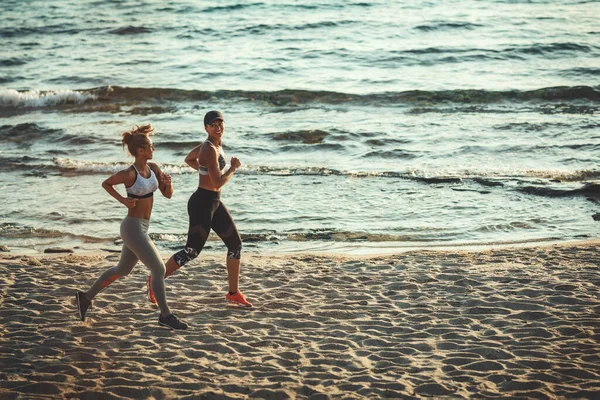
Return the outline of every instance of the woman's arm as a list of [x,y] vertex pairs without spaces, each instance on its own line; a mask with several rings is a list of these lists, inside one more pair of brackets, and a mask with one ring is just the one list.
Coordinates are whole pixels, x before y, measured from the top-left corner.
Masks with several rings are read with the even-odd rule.
[[110,195],[128,208],[131,209],[135,207],[138,199],[134,199],[121,196],[115,189],[114,186],[120,184],[125,184],[130,178],[130,174],[128,170],[124,170],[114,174],[102,182],[102,186]]
[[158,165],[154,163],[149,163],[149,165],[153,170],[155,174],[158,178],[159,184],[159,189],[163,195],[165,197],[170,199],[172,196],[174,191],[173,189],[171,176],[167,174],[162,172]]
[[189,153],[185,159],[186,164],[187,164],[192,168],[196,170],[198,170],[199,165],[198,158],[201,145],[199,145],[192,149]]
[[207,160],[207,164],[208,174],[215,188],[219,189],[227,183],[231,178],[237,169],[241,166],[241,162],[236,157],[232,157],[230,167],[226,172],[222,174],[219,165],[218,160],[219,154],[216,149],[211,146],[207,146],[204,151],[205,151],[205,159]]

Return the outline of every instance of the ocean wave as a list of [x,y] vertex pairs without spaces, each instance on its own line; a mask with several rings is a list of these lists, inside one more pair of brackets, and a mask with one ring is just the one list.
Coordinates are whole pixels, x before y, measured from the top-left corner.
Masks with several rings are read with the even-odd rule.
[[68,104],[82,104],[90,100],[96,100],[97,96],[95,94],[88,92],[77,91],[66,89],[50,91],[31,90],[29,91],[19,91],[12,89],[0,88],[0,108],[21,108],[25,107],[32,108],[40,108]]
[[7,84],[16,82],[20,80],[25,79],[21,76],[0,76],[0,84]]
[[[530,170],[520,170],[516,169],[492,171],[488,170],[437,171],[412,169],[401,171],[363,171],[339,170],[331,168],[315,166],[282,166],[244,165],[236,173],[242,175],[293,176],[341,176],[350,178],[393,179],[410,180],[427,184],[458,184],[462,182],[473,182],[480,185],[490,187],[501,187],[510,182],[530,183],[542,180],[549,182],[587,182],[600,179],[600,170],[593,169],[572,171]],[[48,162],[41,161],[37,158],[25,156],[0,157],[0,170],[5,172],[30,171],[36,171],[40,173],[58,173],[71,176],[104,174],[117,172],[131,166],[130,162],[118,162],[88,161],[72,159],[67,157],[54,157]],[[183,163],[178,164],[158,163],[164,172],[172,175],[179,174],[193,174],[197,172]]]
[[108,33],[118,35],[133,35],[149,33],[153,32],[153,30],[149,28],[142,26],[127,26],[125,27],[117,28],[109,31]]
[[[574,127],[571,123],[551,123],[545,122],[546,123],[523,122],[511,122],[503,124],[494,126],[494,129],[499,130],[517,131],[530,132],[541,132],[550,129],[566,129]],[[592,128],[590,127],[585,129]]]
[[575,68],[569,69],[561,71],[561,75],[566,76],[573,76],[585,78],[586,77],[595,77],[600,76],[600,68],[588,67],[579,67]]
[[300,131],[295,131],[291,132],[279,133],[273,135],[273,139],[278,140],[293,141],[297,141],[301,142],[305,144],[314,144],[321,143],[325,137],[329,136],[328,132],[320,130],[302,130]]
[[[378,53],[365,61],[370,64],[374,62],[383,67],[394,69],[399,65],[414,67],[430,67],[442,64],[487,63],[492,62],[512,62],[516,60],[524,62],[529,58],[558,58],[589,57],[599,51],[600,47],[586,44],[572,43],[535,43],[528,45],[501,48],[490,48],[446,45],[442,46],[417,47]],[[580,67],[558,72],[561,76],[576,77],[584,81],[593,81],[597,74],[596,68],[591,68]],[[480,25],[441,23],[437,24],[419,26],[415,29],[425,32],[453,29],[473,30]],[[345,58],[347,54],[340,54],[340,57]]]
[[[106,162],[86,161],[76,160],[68,158],[60,158],[56,157],[51,160],[58,171],[72,175],[88,175],[114,173],[125,169],[131,166],[131,162]],[[179,165],[169,164],[160,164],[161,170],[168,174],[195,173],[196,172],[184,164]]]
[[502,51],[505,52],[518,54],[537,55],[546,55],[561,52],[567,52],[588,54],[594,50],[599,49],[595,46],[591,46],[574,43],[564,42],[566,43],[539,43],[527,46],[508,48]]
[[[415,232],[399,235],[395,234],[359,232],[330,229],[318,229],[316,230],[280,232],[267,231],[263,232],[240,233],[242,240],[245,244],[266,242],[275,244],[286,241],[295,242],[320,241],[343,242],[389,242],[444,241],[439,236],[434,239],[428,236],[426,231]],[[102,237],[80,234],[54,229],[35,228],[14,223],[0,223],[0,238],[7,239],[58,239],[62,238],[90,243],[109,243],[118,244],[122,241],[118,236]],[[165,247],[176,248],[183,246],[187,237],[187,232],[175,233],[153,232],[149,234],[153,241]],[[211,233],[208,239],[208,249],[215,243],[220,244],[221,240],[216,234]],[[93,221],[84,221],[81,223],[93,223]]]
[[[501,171],[485,174],[486,178],[504,179],[505,178],[541,179],[558,182],[573,182],[586,181],[600,179],[600,170],[579,170],[575,171],[543,170],[507,170],[505,171]],[[474,177],[475,180],[478,177]]]
[[592,115],[596,114],[600,111],[600,107],[596,104],[592,105],[568,104],[562,103],[557,104],[544,104],[539,107],[539,111],[544,114],[554,115],[559,114],[571,114]]
[[208,91],[161,88],[135,88],[115,86],[108,86],[83,90],[82,92],[94,95],[101,101],[115,101],[119,102],[140,101],[200,101],[214,99],[227,99],[236,100],[259,101],[272,105],[294,105],[315,102],[330,104],[352,103],[363,104],[378,104],[445,103],[449,102],[468,103],[489,103],[507,101],[534,101],[538,100],[553,101],[588,100],[600,100],[600,86],[551,87],[525,91],[512,90],[506,91],[498,91],[467,89],[436,91],[425,91],[417,90],[360,95],[348,93],[288,89],[276,91],[252,91],[232,90]]
[[111,240],[113,238],[101,238],[88,235],[82,235],[56,230],[40,228],[36,228],[10,223],[0,223],[0,238],[18,239],[23,238],[27,239],[32,238],[67,238],[79,240],[90,243],[94,243],[103,242],[107,240]]
[[217,6],[213,6],[205,8],[202,12],[209,13],[213,13],[228,12],[242,10],[249,8],[260,7],[264,6],[265,4],[261,2],[253,3],[246,3],[240,2],[242,3],[236,3],[229,5]]
[[159,147],[161,149],[165,148],[166,149],[179,151],[184,150],[187,152],[198,145],[198,139],[193,141],[161,141],[153,144],[155,147]]
[[317,241],[350,242],[391,242],[420,241],[424,240],[422,235],[400,235],[377,233],[347,231],[332,229],[321,229],[317,230],[311,230],[304,232],[281,232],[279,233],[265,232],[242,234],[242,239],[245,243],[260,242],[294,241],[294,242]]
[[106,81],[106,78],[101,76],[95,76],[91,77],[72,75],[60,75],[46,80],[43,82],[54,84],[87,85],[93,85],[100,84]]
[[[376,233],[356,232],[331,229],[320,229],[318,230],[310,230],[302,232],[262,232],[240,233],[242,240],[245,244],[265,242],[275,243],[286,241],[298,242],[315,241],[356,242],[376,242],[411,241],[424,240],[420,235],[399,235]],[[180,246],[184,244],[186,240],[186,233],[169,234],[157,233],[151,233],[150,235],[153,240],[157,242],[168,242],[172,243],[176,246]],[[213,233],[209,237],[208,242],[220,242],[219,237]]]
[[417,153],[412,151],[405,150],[399,149],[392,149],[394,150],[372,151],[361,156],[361,158],[371,159],[375,157],[387,159],[398,159],[405,160],[414,159],[419,157]]
[[310,22],[297,25],[291,25],[283,23],[273,24],[267,24],[261,23],[254,25],[246,26],[236,31],[238,35],[259,35],[268,34],[274,31],[280,31],[289,32],[290,30],[303,31],[315,29],[325,29],[354,24],[356,24],[356,21],[348,20],[344,20],[340,21],[330,21]]
[[435,23],[429,24],[416,26],[414,29],[421,31],[428,32],[440,30],[457,29],[461,29],[472,30],[481,27],[483,25],[466,22],[454,22],[442,21]]
[[[138,115],[148,115],[158,113],[172,113],[178,109],[175,103],[222,100],[259,102],[268,107],[297,107],[303,104],[316,103],[336,105],[345,104],[367,106],[412,105],[428,105],[422,112],[435,112],[437,106],[442,106],[446,110],[451,103],[465,104],[474,104],[472,112],[497,112],[481,106],[493,103],[514,102],[568,102],[581,100],[600,101],[600,86],[551,87],[525,91],[512,90],[508,91],[496,91],[469,89],[434,91],[413,90],[409,91],[368,94],[363,95],[336,92],[301,90],[256,91],[231,90],[209,91],[163,88],[143,88],[112,86],[106,86],[91,89],[46,91],[34,90],[22,92],[11,89],[0,89],[0,109],[16,109],[61,107],[64,112],[110,112],[117,113],[126,112]],[[594,105],[559,104],[560,107],[548,104],[546,111],[550,113],[594,113],[598,107]],[[416,107],[414,112],[418,112],[422,108]]]
[[24,65],[31,61],[31,57],[24,57],[20,58],[14,57],[9,57],[11,58],[6,58],[0,59],[0,67],[11,67]]
[[[322,228],[313,230],[276,232],[272,231],[240,232],[240,236],[245,245],[249,248],[259,245],[281,245],[287,242],[298,243],[317,242],[359,244],[363,246],[367,243],[394,243],[402,248],[401,242],[407,245],[418,243],[435,243],[435,247],[454,246],[468,246],[522,244],[530,242],[540,242],[561,239],[556,237],[548,237],[532,239],[487,242],[456,242],[442,232],[435,232],[421,228],[400,234],[354,231]],[[46,239],[75,241],[108,246],[119,246],[123,241],[117,236],[98,237],[56,230],[42,229],[10,223],[0,223],[0,239],[16,240],[21,239]],[[174,250],[182,248],[185,243],[187,233],[152,232],[148,235],[159,247]],[[512,222],[502,225],[480,227],[477,231],[505,231],[531,229],[527,223]],[[209,235],[205,250],[222,249],[221,239],[213,232]]]
[[557,188],[533,186],[526,186],[516,189],[524,193],[547,197],[567,197],[582,196],[589,197],[596,200],[600,200],[600,184],[592,183],[588,183],[580,188],[567,190]]
[[411,180],[429,184],[435,184],[446,183],[453,184],[465,181],[472,181],[484,186],[504,186],[503,182],[518,179],[542,179],[559,182],[574,182],[600,179],[600,170],[559,171],[539,170],[521,170],[473,171],[468,170],[451,172],[442,172],[418,170],[396,171],[345,171],[322,167],[285,167],[263,166],[244,166],[238,172],[244,174],[253,174],[283,176],[345,176],[353,178],[391,178]]
[[161,12],[190,15],[197,13],[199,9],[193,5],[177,4],[171,2],[166,5],[162,7],[157,8],[156,11]]
[[24,26],[20,27],[10,27],[0,28],[0,37],[9,38],[19,38],[29,36],[45,36],[55,34],[61,34],[74,35],[83,31],[83,29],[73,28],[69,28],[69,26],[74,26],[74,24],[57,24],[55,25],[43,25],[36,27],[28,27]]
[[[560,182],[574,182],[600,179],[600,170],[560,171],[536,170],[469,171],[458,171],[453,173],[415,170],[401,171],[358,171],[338,170],[325,167],[309,166],[302,167],[280,166],[244,165],[235,173],[247,175],[302,176],[344,176],[354,178],[391,178],[411,180],[432,184],[443,183],[459,183],[464,180],[470,180],[485,186],[501,186],[503,181],[514,179],[543,179]],[[85,161],[56,157],[52,159],[53,167],[59,171],[82,175],[112,173],[126,168],[131,164],[126,162],[111,162]],[[172,164],[160,163],[161,169],[165,172],[171,174],[194,174],[197,172],[184,164]],[[23,158],[0,158],[1,163],[9,169],[15,164],[23,163]],[[42,169],[45,165],[38,165],[36,167]],[[26,164],[30,169],[33,164]],[[29,157],[29,161],[37,160]]]
[[[513,103],[510,109],[504,104],[499,102],[499,106],[495,107],[488,104],[472,105],[465,106],[448,104],[440,104],[435,106],[425,107],[414,107],[407,112],[415,115],[434,113],[433,114],[506,114],[518,112],[523,112],[528,113],[532,112],[551,115],[569,114],[580,115],[593,115],[600,112],[600,104],[579,104],[567,103],[560,100],[555,101],[547,102],[536,101],[535,104],[517,109]],[[574,102],[578,99],[572,99]]]
[[0,126],[0,139],[3,142],[17,143],[20,147],[29,147],[31,144],[40,139],[46,139],[51,138],[51,140],[56,139],[58,135],[63,131],[59,129],[45,128],[33,123],[22,123],[24,124],[10,125],[6,125]]
[[[15,125],[6,125],[0,126],[0,141],[7,143],[11,143],[15,144],[20,148],[28,148],[33,144],[42,142],[51,143],[57,143],[74,145],[101,144],[113,144],[113,140],[107,139],[92,135],[85,135],[67,134],[61,129],[56,129],[48,128],[32,123],[23,123]],[[55,149],[50,151],[59,151]]]

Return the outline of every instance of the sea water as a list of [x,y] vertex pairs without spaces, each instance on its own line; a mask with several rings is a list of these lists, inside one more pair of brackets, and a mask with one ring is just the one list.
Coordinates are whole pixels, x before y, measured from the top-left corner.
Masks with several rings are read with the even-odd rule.
[[[255,1],[2,1],[0,5],[0,245],[38,251],[50,246],[119,249],[119,224],[127,210],[100,187],[103,179],[133,163],[120,144],[120,134],[135,124],[153,123],[154,161],[173,177],[173,199],[156,196],[150,231],[158,247],[167,253],[184,245],[188,227],[186,202],[197,186],[198,174],[182,162],[188,152],[206,138],[202,120],[205,113],[216,108],[225,114],[224,147],[227,157],[237,156],[244,165],[224,188],[221,197],[233,216],[244,241],[245,251],[326,251],[356,253],[450,246],[485,246],[598,238],[598,152],[600,148],[600,30],[597,20],[600,4],[595,1]],[[217,237],[210,237],[207,251],[224,251]]]

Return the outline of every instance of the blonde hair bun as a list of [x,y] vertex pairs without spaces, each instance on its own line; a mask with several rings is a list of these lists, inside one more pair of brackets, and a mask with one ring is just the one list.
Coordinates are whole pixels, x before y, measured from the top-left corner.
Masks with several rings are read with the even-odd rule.
[[144,146],[148,144],[149,142],[148,136],[153,134],[154,129],[151,124],[147,124],[141,126],[133,125],[132,129],[128,131],[122,133],[122,141],[123,147],[127,146],[128,150],[131,155],[135,156],[137,149]]

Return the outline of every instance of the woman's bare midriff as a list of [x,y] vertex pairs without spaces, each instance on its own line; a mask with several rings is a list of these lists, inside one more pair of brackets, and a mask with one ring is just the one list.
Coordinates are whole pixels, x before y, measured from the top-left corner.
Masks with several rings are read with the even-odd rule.
[[212,191],[215,192],[220,192],[221,188],[215,188],[209,175],[200,175],[199,184],[199,188]]
[[131,217],[143,219],[150,219],[151,214],[153,206],[153,196],[148,198],[138,199],[135,207],[129,210],[127,216]]

